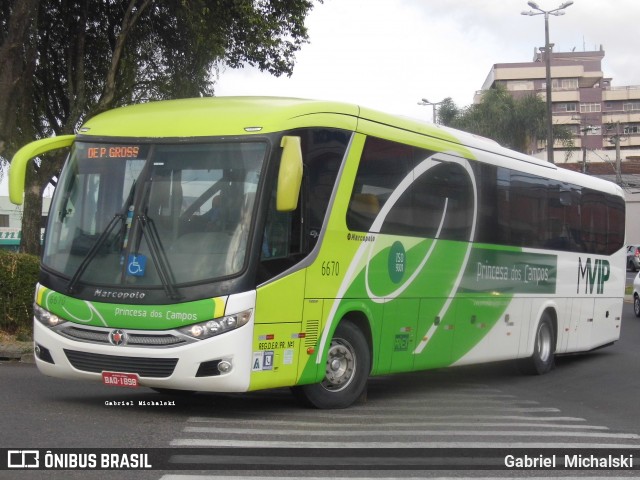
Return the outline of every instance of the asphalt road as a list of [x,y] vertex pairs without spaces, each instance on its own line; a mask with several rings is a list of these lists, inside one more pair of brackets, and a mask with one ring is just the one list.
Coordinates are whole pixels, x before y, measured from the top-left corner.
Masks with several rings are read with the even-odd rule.
[[[594,352],[557,359],[557,368],[545,376],[522,376],[510,362],[375,378],[370,381],[368,401],[346,410],[334,411],[306,410],[284,389],[242,395],[200,394],[188,397],[168,397],[146,389],[122,389],[95,384],[56,379],[40,375],[34,365],[12,362],[0,363],[0,448],[22,449],[81,448],[162,448],[173,460],[182,449],[205,448],[223,451],[263,452],[265,448],[282,449],[286,457],[280,461],[295,467],[306,462],[289,449],[301,447],[323,451],[335,447],[336,456],[323,461],[336,470],[226,470],[222,469],[134,472],[0,472],[0,478],[124,478],[178,480],[206,474],[206,478],[334,478],[338,476],[358,478],[410,478],[445,477],[512,478],[511,472],[418,472],[345,470],[340,468],[341,452],[348,448],[380,449],[448,446],[472,452],[484,447],[548,447],[552,448],[579,447],[586,453],[599,446],[640,447],[640,319],[636,319],[629,304],[625,304],[621,340],[614,345]],[[583,478],[624,477],[626,472],[571,472]],[[566,478],[560,472],[526,472],[526,478]],[[176,405],[142,406],[139,402],[163,400]]]

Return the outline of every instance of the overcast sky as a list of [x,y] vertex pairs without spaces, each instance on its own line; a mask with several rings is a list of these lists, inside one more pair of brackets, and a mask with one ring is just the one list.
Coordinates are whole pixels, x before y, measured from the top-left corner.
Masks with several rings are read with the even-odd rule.
[[[274,95],[347,101],[389,112],[432,120],[432,107],[417,106],[422,97],[434,103],[451,96],[458,106],[469,106],[495,63],[532,61],[535,47],[544,46],[544,16],[522,16],[521,11],[530,10],[526,0],[324,0],[324,4],[316,4],[307,21],[309,41],[297,55],[293,76],[276,78],[252,69],[220,72],[216,90],[216,95]],[[563,16],[550,16],[550,39],[556,51],[590,51],[604,48],[603,73],[613,79],[613,86],[640,85],[639,36],[640,0],[575,0]],[[538,5],[547,11],[556,8],[565,0],[537,0]]]
[[[220,72],[216,88],[216,95],[270,95],[345,101],[392,113],[431,120],[433,108],[416,105],[423,97],[434,103],[450,96],[460,108],[472,104],[475,91],[480,89],[494,63],[532,61],[535,47],[544,46],[544,16],[522,16],[521,11],[530,10],[525,0],[324,0],[324,4],[317,4],[307,19],[309,42],[298,52],[293,76],[276,78],[253,69],[233,70],[227,69]],[[563,16],[550,16],[550,40],[558,51],[592,51],[604,47],[603,73],[613,79],[613,86],[640,85],[640,61],[638,25],[640,21],[640,0],[575,0]],[[538,0],[538,5],[546,11],[557,7],[565,0]],[[6,182],[0,184],[0,195],[6,195]]]

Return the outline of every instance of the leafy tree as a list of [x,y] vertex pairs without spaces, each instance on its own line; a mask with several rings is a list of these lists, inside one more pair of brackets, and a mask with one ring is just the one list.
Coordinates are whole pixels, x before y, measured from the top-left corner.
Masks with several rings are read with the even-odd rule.
[[[488,90],[484,93],[479,103],[460,109],[451,102],[442,104],[440,111],[440,119],[442,124],[494,139],[502,145],[523,153],[533,153],[537,150],[538,140],[546,138],[546,110],[544,100],[534,94],[527,95],[519,98],[514,97],[504,87],[498,86],[497,88]],[[561,125],[554,125],[554,138],[571,151],[573,144],[571,132]]]
[[[0,156],[5,163],[22,143],[31,139],[71,133],[90,117],[105,110],[122,105],[153,100],[213,95],[215,72],[225,66],[235,68],[250,64],[277,76],[292,73],[296,53],[308,39],[304,21],[312,6],[312,0],[0,0]],[[39,253],[41,197],[46,185],[60,170],[63,159],[58,156],[45,162],[33,162],[27,173],[23,222],[23,251]]]
[[461,113],[460,109],[456,105],[453,101],[451,97],[446,97],[441,103],[437,113],[437,123],[444,125],[451,125],[455,120]]

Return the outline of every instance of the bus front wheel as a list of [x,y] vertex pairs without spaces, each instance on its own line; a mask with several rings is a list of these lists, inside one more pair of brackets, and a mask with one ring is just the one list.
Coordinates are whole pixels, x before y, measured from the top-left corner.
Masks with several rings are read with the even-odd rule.
[[365,395],[366,386],[371,366],[371,356],[368,343],[362,331],[353,323],[349,321],[342,321],[336,330],[328,350],[325,377],[321,383],[301,386],[294,389],[295,394],[312,406],[321,409],[335,409],[348,407]]
[[541,375],[546,373],[553,369],[555,362],[555,332],[552,319],[547,311],[542,316],[536,330],[534,348],[532,356],[521,361],[520,365],[523,372],[528,374],[537,375]]

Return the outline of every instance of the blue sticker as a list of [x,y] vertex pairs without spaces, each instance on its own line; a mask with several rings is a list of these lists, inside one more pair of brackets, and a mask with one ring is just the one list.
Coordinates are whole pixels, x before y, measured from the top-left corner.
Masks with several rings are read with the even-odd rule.
[[147,262],[147,257],[143,255],[132,255],[134,254],[128,256],[127,270],[127,274],[131,276],[137,276],[139,277],[144,276]]

